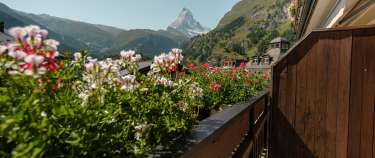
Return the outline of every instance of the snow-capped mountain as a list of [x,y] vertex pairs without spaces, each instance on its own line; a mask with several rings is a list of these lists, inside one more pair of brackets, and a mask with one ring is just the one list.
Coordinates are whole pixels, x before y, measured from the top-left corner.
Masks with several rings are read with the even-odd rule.
[[194,19],[193,14],[189,9],[185,8],[183,8],[181,12],[177,18],[172,24],[168,26],[167,30],[171,31],[175,31],[174,30],[182,33],[189,37],[192,37],[197,36],[197,35],[206,33],[210,31],[210,29],[201,25],[198,21]]

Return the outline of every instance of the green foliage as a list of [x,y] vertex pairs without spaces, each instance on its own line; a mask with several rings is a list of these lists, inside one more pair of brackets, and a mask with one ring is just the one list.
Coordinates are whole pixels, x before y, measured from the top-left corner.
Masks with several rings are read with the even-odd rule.
[[[186,94],[186,86],[177,89],[154,85],[152,79],[145,76],[139,76],[139,80],[142,84],[138,91],[128,92],[105,85],[101,85],[109,91],[104,93],[99,90],[91,94],[86,103],[79,96],[73,87],[77,86],[77,82],[82,82],[83,67],[74,63],[65,61],[66,68],[62,69],[57,74],[50,74],[42,78],[36,78],[24,76],[9,76],[2,68],[0,91],[0,157],[53,157],[57,156],[76,157],[110,157],[122,155],[138,155],[150,150],[156,145],[165,143],[174,138],[189,131],[195,122],[196,113],[191,110],[198,103],[200,99],[192,100]],[[183,101],[188,107],[183,110],[178,105]],[[57,84],[62,86],[56,89]]]
[[[72,62],[68,52],[63,62],[65,66],[55,73],[48,73],[40,77],[17,75],[9,75],[4,67],[0,66],[0,157],[115,157],[124,156],[137,157],[151,150],[156,146],[161,144],[166,145],[175,138],[188,133],[196,122],[201,109],[216,110],[222,105],[245,100],[264,88],[267,82],[260,74],[251,74],[242,69],[213,73],[209,70],[195,71],[190,75],[179,76],[180,72],[163,75],[169,79],[173,79],[175,86],[171,87],[156,84],[155,77],[143,75],[135,71],[137,66],[131,63],[125,63],[125,68],[135,75],[139,86],[132,91],[125,91],[106,82],[95,82],[95,88],[91,89],[84,100],[79,90],[84,85],[91,85],[91,81],[87,79],[89,74],[93,75],[94,79],[99,80],[105,74],[104,81],[109,80],[111,74],[100,69],[94,68],[95,72],[86,70],[84,58]],[[222,86],[219,92],[212,91],[211,82],[216,82]],[[191,92],[192,86],[195,87],[195,91]],[[201,93],[198,87],[203,88]],[[193,94],[198,96],[192,98]],[[83,57],[88,53],[84,52]],[[196,95],[202,93],[202,96]]]
[[203,102],[203,107],[214,111],[219,109],[223,105],[235,103],[245,101],[251,97],[256,95],[260,91],[266,88],[270,80],[268,72],[257,73],[253,73],[244,68],[244,62],[241,67],[228,68],[222,69],[218,67],[211,67],[207,64],[204,64],[198,68],[191,68],[192,79],[197,82],[201,85],[204,91]]

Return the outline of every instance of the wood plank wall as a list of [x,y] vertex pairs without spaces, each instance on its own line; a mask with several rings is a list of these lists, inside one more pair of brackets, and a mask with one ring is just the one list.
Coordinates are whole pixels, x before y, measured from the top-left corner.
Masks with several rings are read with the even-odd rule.
[[375,157],[374,117],[375,95],[375,28],[363,28],[317,31],[312,33],[290,50],[286,57],[273,67],[273,101],[271,137],[271,147],[272,157],[281,158],[319,157],[326,158],[344,158]]

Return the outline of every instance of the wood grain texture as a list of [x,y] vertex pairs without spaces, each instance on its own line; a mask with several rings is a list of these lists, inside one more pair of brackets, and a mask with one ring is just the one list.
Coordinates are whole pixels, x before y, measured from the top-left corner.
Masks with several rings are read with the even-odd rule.
[[[280,62],[273,66],[278,69],[272,73],[278,81],[272,81],[278,85],[272,89],[277,98],[273,98],[273,117],[271,145],[277,152],[277,157],[303,157],[350,158],[375,157],[375,95],[375,27],[355,28],[339,29],[313,32],[296,44]],[[289,147],[282,146],[283,144]]]

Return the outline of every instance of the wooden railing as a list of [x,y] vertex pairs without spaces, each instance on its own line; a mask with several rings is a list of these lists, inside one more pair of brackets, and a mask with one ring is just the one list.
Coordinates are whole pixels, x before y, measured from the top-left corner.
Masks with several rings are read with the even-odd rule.
[[202,121],[193,131],[190,142],[194,142],[189,151],[185,153],[183,157],[249,157],[256,158],[265,153],[268,147],[269,123],[270,119],[269,102],[269,97],[268,92],[265,92],[248,102],[237,104],[230,108],[214,115],[207,119]]
[[228,108],[226,108],[222,111],[214,114],[208,118],[201,121],[195,127],[190,135],[174,141],[173,144],[167,147],[162,147],[162,149],[154,152],[148,157],[179,157],[196,158],[236,157],[257,158],[263,155],[263,157],[267,155],[269,133],[270,117],[269,92],[262,92],[257,96],[252,98],[248,101],[235,104]]
[[270,112],[269,108],[270,108],[268,100],[268,96],[263,96],[266,97],[265,101],[260,104],[255,103],[253,107],[250,110],[250,119],[249,121],[250,127],[248,131],[243,138],[240,144],[236,147],[232,153],[232,157],[236,157],[257,158],[261,156],[267,157],[266,156],[268,155],[269,135]]
[[366,26],[353,28],[339,28],[313,31],[297,43],[273,68],[272,112],[271,157],[280,158],[319,157],[339,158],[344,157],[375,157],[375,84],[375,26]]

